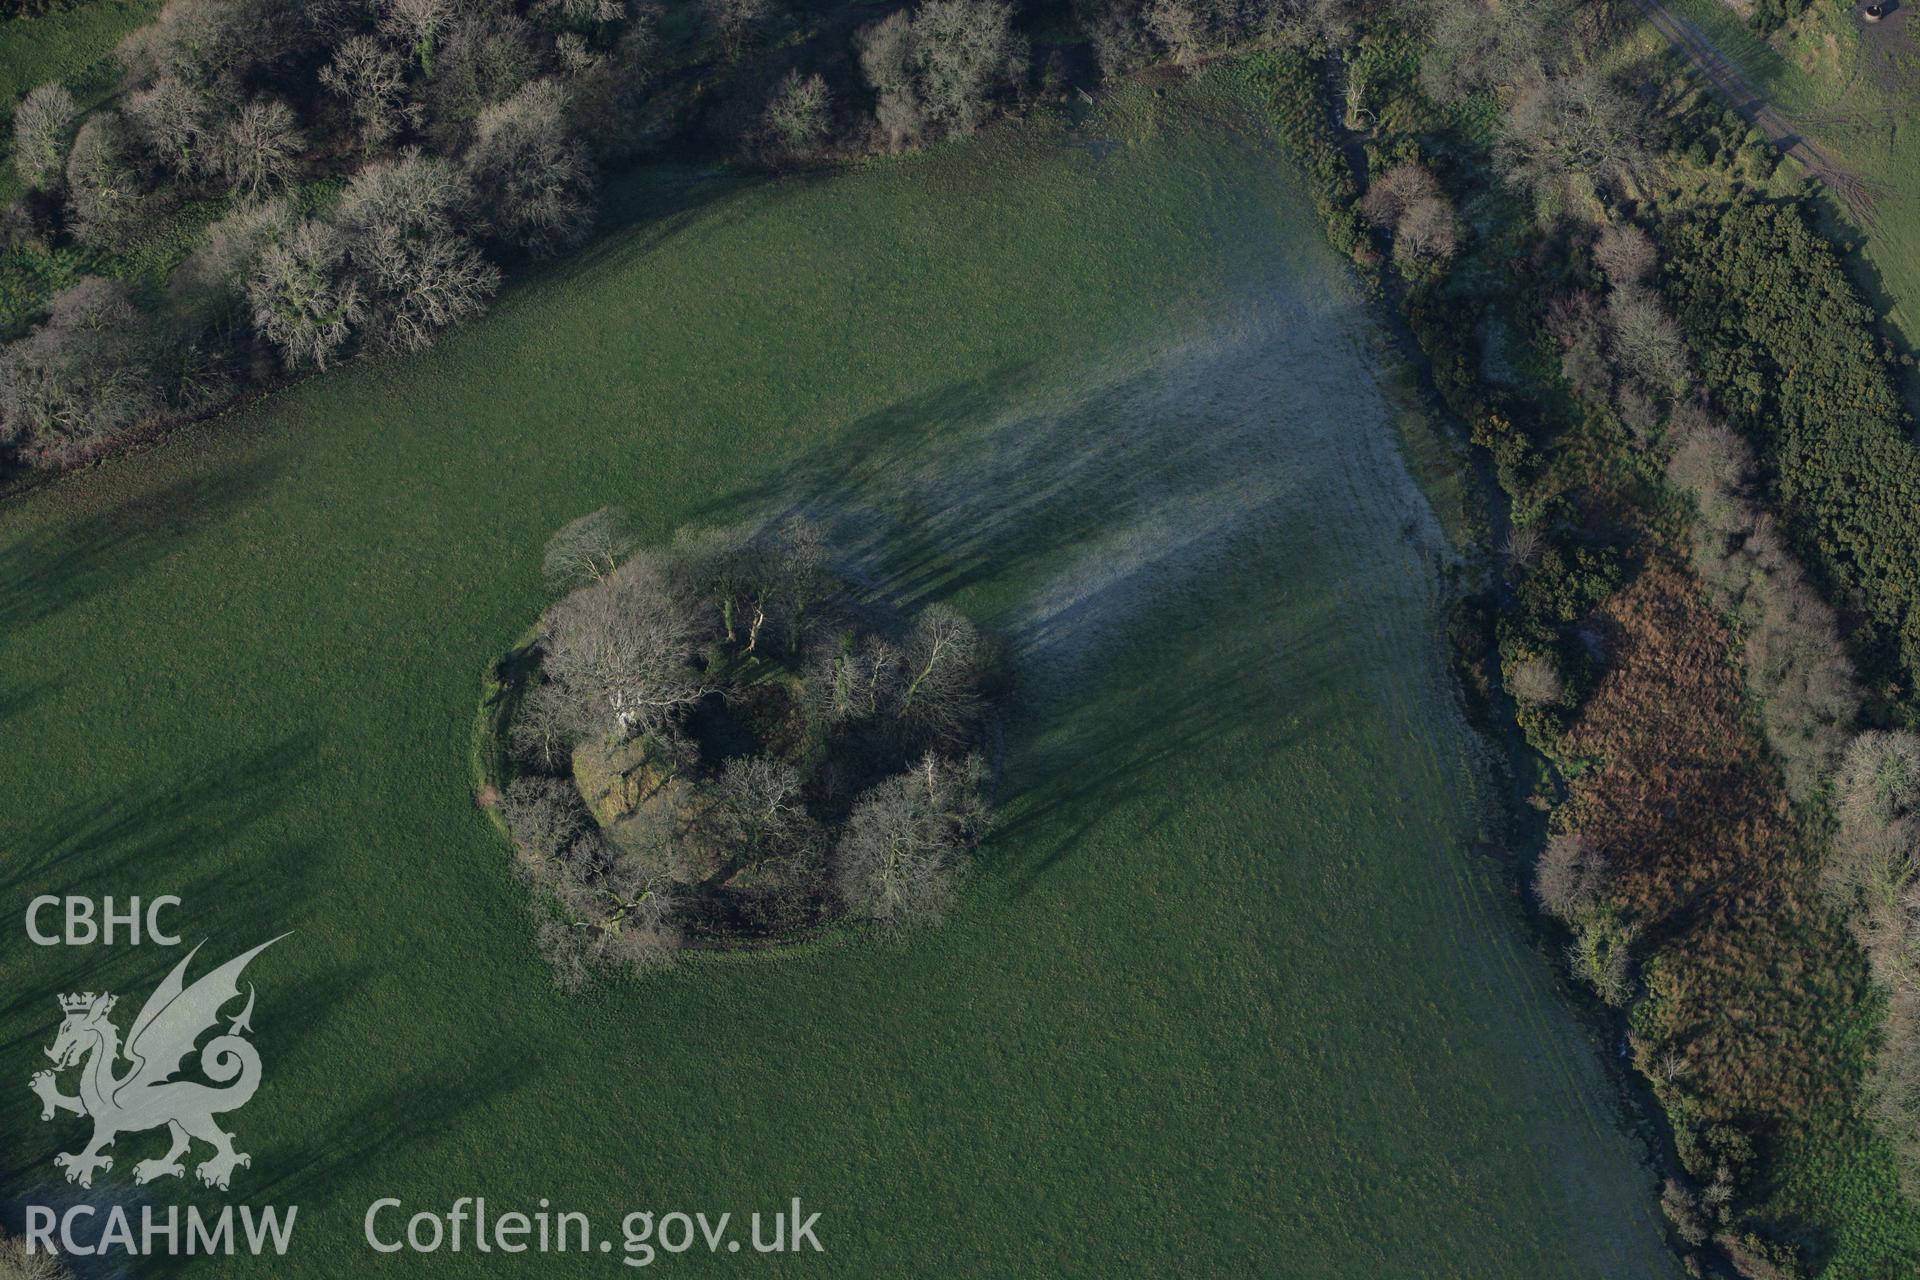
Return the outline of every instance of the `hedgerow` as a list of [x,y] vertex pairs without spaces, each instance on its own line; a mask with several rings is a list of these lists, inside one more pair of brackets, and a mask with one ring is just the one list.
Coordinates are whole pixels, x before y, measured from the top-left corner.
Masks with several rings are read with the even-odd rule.
[[1367,249],[1367,230],[1355,206],[1360,193],[1350,164],[1335,139],[1320,95],[1315,62],[1304,52],[1285,50],[1262,54],[1252,62],[1256,84],[1268,94],[1272,117],[1308,180],[1310,195],[1333,246],[1347,256],[1363,257]]

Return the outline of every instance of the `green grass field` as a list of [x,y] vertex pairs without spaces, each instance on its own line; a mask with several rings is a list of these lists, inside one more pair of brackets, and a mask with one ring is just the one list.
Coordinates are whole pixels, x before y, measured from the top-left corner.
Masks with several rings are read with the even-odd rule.
[[[1488,784],[1448,682],[1437,633],[1444,540],[1399,457],[1377,337],[1258,115],[1222,74],[1200,89],[1131,90],[1076,130],[1048,121],[833,178],[754,186],[684,174],[631,193],[652,209],[421,359],[355,366],[0,508],[0,912],[7,920],[0,1039],[0,1184],[11,1229],[23,1203],[67,1203],[50,1157],[81,1141],[78,1123],[41,1124],[25,1083],[58,1022],[57,992],[107,987],[137,1002],[178,956],[158,950],[29,948],[17,922],[34,893],[181,894],[183,930],[222,958],[291,928],[254,966],[265,1086],[229,1123],[254,1158],[235,1195],[302,1208],[290,1257],[194,1264],[190,1275],[616,1274],[606,1256],[377,1258],[360,1243],[360,1216],[377,1196],[441,1210],[462,1194],[527,1209],[544,1196],[611,1231],[626,1210],[819,1209],[826,1255],[741,1264],[758,1275],[1671,1276],[1641,1148],[1491,859],[1476,849]],[[910,600],[951,599],[1009,637],[1020,689],[1008,727],[1002,815],[955,919],[901,943],[847,938],[783,956],[707,961],[570,1000],[549,989],[502,842],[468,795],[468,742],[484,670],[541,609],[540,544],[564,520],[609,502],[627,506],[649,533],[800,504],[835,522],[845,555]],[[127,1140],[95,1200],[123,1199],[153,1136]]]

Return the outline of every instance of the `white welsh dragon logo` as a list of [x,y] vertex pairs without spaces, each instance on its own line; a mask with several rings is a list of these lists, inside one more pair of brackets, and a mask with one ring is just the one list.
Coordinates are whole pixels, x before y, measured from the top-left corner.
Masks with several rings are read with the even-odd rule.
[[[122,1050],[119,1031],[109,1017],[118,999],[109,993],[60,996],[65,1016],[54,1044],[46,1052],[56,1068],[34,1074],[30,1086],[43,1102],[42,1121],[63,1111],[92,1118],[95,1127],[91,1140],[80,1152],[55,1156],[69,1181],[90,1188],[96,1170],[110,1170],[113,1162],[103,1151],[121,1134],[167,1126],[172,1146],[163,1157],[139,1161],[133,1168],[136,1183],[185,1174],[183,1159],[195,1138],[214,1147],[214,1154],[197,1165],[195,1175],[208,1186],[227,1190],[234,1168],[251,1164],[213,1117],[239,1109],[253,1097],[262,1076],[259,1054],[246,1039],[255,1000],[250,983],[245,1009],[199,1051],[199,1070],[213,1085],[175,1078],[203,1034],[219,1024],[221,1008],[239,996],[238,979],[246,964],[279,938],[254,948],[186,987],[183,977],[199,946],[174,968],[139,1011]],[[78,1096],[61,1094],[54,1074],[79,1064]],[[121,1053],[132,1065],[121,1075],[114,1072]]]

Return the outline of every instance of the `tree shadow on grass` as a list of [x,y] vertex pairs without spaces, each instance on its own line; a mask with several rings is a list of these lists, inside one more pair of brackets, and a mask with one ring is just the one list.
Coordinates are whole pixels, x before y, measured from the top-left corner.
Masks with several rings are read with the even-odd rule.
[[[1316,509],[1342,493],[1313,487],[1315,475],[1331,486],[1366,460],[1303,468],[1288,449],[1347,446],[1274,428],[1276,413],[1324,411],[1314,392],[1292,405],[1275,381],[1292,376],[1265,334],[1228,325],[1202,342],[1167,348],[1116,374],[1094,378],[1067,397],[1046,393],[1021,365],[906,399],[860,420],[793,466],[706,509],[707,519],[810,517],[824,524],[857,581],[914,610],[977,586],[991,603],[984,619],[1010,644],[1020,692],[1012,717],[1034,744],[1010,775],[1016,786],[1000,837],[1066,821],[1066,834],[1017,875],[1024,888],[1073,850],[1116,801],[1158,796],[1149,830],[1181,816],[1183,792],[1153,785],[1154,776],[1201,757],[1223,783],[1266,762],[1219,751],[1222,735],[1242,734],[1266,753],[1337,715],[1333,692],[1352,677],[1353,652],[1340,635],[1358,616],[1344,584],[1317,599],[1289,600],[1288,687],[1273,678],[1277,639],[1263,627],[1262,606],[1285,582],[1333,583],[1342,557],[1328,543],[1354,531]],[[1301,555],[1329,563],[1299,577]],[[1049,720],[1068,727],[1070,737],[1049,736]]]
[[[206,919],[209,905],[221,919],[243,910],[260,942],[283,930],[290,907],[300,901],[314,862],[303,842],[290,848],[283,842],[256,855],[235,853],[259,822],[276,812],[287,782],[303,773],[315,753],[317,737],[303,733],[262,751],[236,754],[188,779],[77,801],[42,815],[8,844],[0,870],[0,902],[19,913],[39,895],[129,898],[176,894],[183,902],[164,922],[189,946],[200,940],[194,921]],[[64,990],[100,987],[153,967],[153,949],[97,946],[60,948],[60,981]],[[0,1024],[57,993],[10,986],[0,1004]]]
[[41,681],[36,683],[0,685],[0,728],[10,720],[27,712],[58,689],[59,685],[52,681]]
[[[284,911],[249,911],[247,931],[194,929],[183,922],[192,903],[210,901],[251,904],[298,901],[304,892],[304,876],[290,877],[277,869],[270,881],[258,871],[239,866],[186,880],[179,895],[186,905],[162,921],[182,939],[177,947],[80,946],[59,948],[59,973],[51,982],[15,983],[0,1014],[0,1025],[24,1019],[24,1029],[0,1042],[0,1060],[32,1059],[36,1067],[44,1065],[31,1047],[51,1044],[59,1016],[55,1001],[59,995],[80,991],[103,991],[119,995],[122,1007],[137,1009],[159,984],[161,976],[199,947],[188,974],[189,983],[247,949],[291,932]],[[310,1027],[329,1002],[320,999],[317,990],[296,988],[292,997],[274,996],[272,1003],[298,1011],[302,1028]],[[276,845],[274,855],[302,868],[311,862],[309,844]],[[48,909],[42,926],[58,930],[58,909]],[[0,1097],[0,1121],[7,1120],[12,1098]],[[295,1036],[285,1042],[296,1045],[305,1036]],[[117,904],[126,902],[126,896],[115,894]]]
[[113,878],[149,864],[169,868],[211,862],[227,868],[233,860],[211,855],[243,838],[252,825],[277,810],[286,783],[301,775],[317,753],[318,734],[309,729],[258,751],[235,752],[187,776],[75,801],[36,818],[10,841],[8,857],[0,870],[0,896],[29,889],[38,894],[129,892],[137,883]]
[[[121,502],[106,511],[83,513],[65,521],[52,521],[0,547],[0,630],[30,625],[46,619],[110,586],[118,586],[143,572],[187,535],[210,526],[245,504],[271,481],[275,467],[262,459],[233,464],[213,474],[181,480]],[[56,504],[63,496],[56,491],[31,500]]]
[[[456,1127],[460,1115],[501,1095],[518,1078],[505,1055],[490,1066],[476,1067],[469,1059],[453,1059],[410,1073],[402,1083],[366,1097],[324,1130],[290,1146],[274,1148],[251,1139],[240,1121],[237,1145],[254,1157],[250,1165],[237,1171],[231,1192],[202,1191],[198,1186],[164,1181],[148,1188],[135,1185],[126,1171],[136,1159],[161,1152],[165,1138],[157,1131],[125,1134],[116,1147],[115,1167],[87,1190],[66,1183],[49,1160],[5,1171],[5,1183],[16,1192],[0,1201],[0,1218],[19,1226],[27,1204],[45,1205],[59,1214],[76,1205],[91,1205],[102,1215],[115,1204],[126,1208],[137,1233],[142,1205],[152,1204],[162,1216],[170,1204],[197,1203],[203,1215],[217,1215],[229,1201],[255,1205],[304,1206],[327,1199],[340,1178]],[[68,1259],[69,1266],[84,1280],[98,1280],[130,1274],[126,1263],[116,1256]],[[160,1256],[141,1259],[139,1275],[152,1277],[192,1273],[202,1265],[188,1256]],[[105,1224],[99,1215],[77,1224],[76,1234],[90,1240]],[[196,1145],[187,1162],[191,1164],[206,1151]]]
[[[1281,691],[1271,684],[1269,665],[1251,654],[1223,660],[1191,654],[1175,656],[1167,669],[1168,689],[1191,690],[1194,695],[1160,699],[1123,680],[1097,679],[1082,686],[1091,701],[1073,708],[1064,735],[1037,734],[1010,772],[1011,790],[997,800],[1002,813],[978,856],[983,866],[993,867],[1016,849],[1023,851],[1018,863],[1006,863],[1014,896],[1023,896],[1100,829],[1120,806],[1130,806],[1129,830],[1150,836],[1193,816],[1193,793],[1187,786],[1168,786],[1169,778],[1186,770],[1198,781],[1197,762],[1203,761],[1207,786],[1228,790],[1267,769],[1270,757],[1332,727],[1340,712],[1325,683],[1311,682],[1309,691]],[[1315,641],[1314,664],[1345,661],[1339,646],[1329,638]],[[1296,651],[1290,657],[1297,667],[1303,656]],[[1241,749],[1222,751],[1228,742]]]
[[[49,1161],[54,1150],[72,1149],[86,1122],[72,1117],[42,1125],[37,1101],[24,1087],[24,1076],[52,1039],[60,1015],[53,996],[74,989],[113,990],[136,1009],[164,973],[206,937],[190,976],[199,976],[245,949],[290,930],[298,906],[310,900],[319,841],[276,839],[270,847],[252,847],[260,824],[276,812],[289,782],[311,767],[316,737],[301,734],[260,752],[238,753],[180,782],[159,783],[97,801],[79,801],[43,816],[19,841],[0,878],[0,898],[21,903],[31,894],[177,893],[185,902],[166,923],[184,940],[181,948],[71,947],[57,954],[57,983],[26,986],[17,970],[0,1007],[0,1023],[16,1029],[0,1050],[0,1061],[23,1063],[20,1089],[0,1090],[0,1131],[10,1135],[0,1183],[23,1193],[20,1200],[47,1205],[173,1203],[179,1194],[163,1186],[154,1198],[123,1176],[133,1160],[150,1154],[155,1135],[128,1134],[124,1164],[91,1192],[67,1185]],[[313,1166],[323,1151],[341,1151],[346,1161],[434,1129],[454,1108],[488,1096],[504,1072],[474,1074],[465,1063],[422,1081],[368,1105],[320,1138],[286,1152],[258,1151],[241,1196],[261,1204],[266,1190],[290,1184],[310,1189]],[[255,1040],[268,1064],[298,1061],[310,1040],[326,1034],[333,1015],[363,987],[371,969],[352,963],[300,968],[302,976],[284,985],[274,979],[271,950],[255,963],[262,982]],[[151,869],[164,869],[168,882],[153,885],[142,878]],[[215,904],[211,921],[195,904]]]
[[324,1199],[343,1171],[352,1174],[378,1160],[389,1161],[407,1148],[453,1129],[457,1117],[500,1096],[521,1080],[519,1067],[534,1050],[532,1045],[505,1046],[484,1064],[458,1054],[405,1073],[398,1083],[380,1089],[351,1104],[323,1129],[258,1161],[249,1183],[249,1196],[260,1201],[297,1202],[303,1199]]
[[[905,606],[916,607],[995,579],[1019,580],[1072,549],[1108,545],[1120,552],[1098,580],[1104,606],[1170,567],[1167,559],[1225,558],[1233,536],[1248,533],[1275,516],[1282,493],[1248,489],[1275,461],[1270,434],[1247,416],[1251,394],[1272,379],[1252,366],[1265,355],[1255,343],[1229,341],[1177,350],[1124,372],[1096,378],[1069,398],[1046,392],[1032,366],[1015,365],[903,399],[852,424],[788,468],[700,510],[703,520],[805,514],[823,521],[859,576]],[[1079,630],[1099,611],[1082,606],[1073,617],[1058,611],[1029,625]],[[1152,546],[1129,536],[1151,525]],[[1222,396],[1219,387],[1252,382]]]
[[582,247],[528,275],[528,279],[556,283],[601,280],[624,264],[652,255],[694,227],[704,225],[725,226],[751,215],[751,211],[733,198],[761,188],[787,193],[806,189],[828,175],[812,173],[772,176],[716,166],[664,161],[616,176],[606,188],[592,239]]

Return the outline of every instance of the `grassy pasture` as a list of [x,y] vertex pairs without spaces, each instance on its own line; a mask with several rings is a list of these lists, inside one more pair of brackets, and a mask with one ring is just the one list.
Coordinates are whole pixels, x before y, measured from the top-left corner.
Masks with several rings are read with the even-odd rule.
[[[825,180],[754,186],[680,173],[631,192],[639,217],[423,358],[351,367],[0,508],[0,942],[1,1202],[10,1229],[23,1202],[67,1202],[50,1162],[81,1130],[42,1124],[25,1085],[68,989],[151,990],[170,953],[24,947],[16,922],[34,893],[182,894],[185,931],[222,955],[297,929],[255,965],[266,1086],[231,1124],[255,1159],[235,1188],[247,1201],[303,1206],[289,1258],[195,1263],[196,1275],[614,1274],[605,1256],[377,1258],[360,1243],[360,1216],[376,1196],[440,1210],[462,1195],[586,1210],[604,1233],[628,1210],[820,1209],[825,1258],[755,1259],[755,1273],[1607,1277],[1673,1275],[1638,1144],[1623,1134],[1610,1084],[1479,840],[1486,779],[1449,687],[1436,635],[1445,540],[1400,459],[1373,331],[1258,115],[1222,73],[1197,88],[1128,91],[1076,129],[1048,120]],[[548,989],[499,837],[468,799],[468,742],[482,672],[541,608],[540,542],[561,521],[608,502],[628,506],[649,532],[802,504],[833,522],[847,558],[911,602],[949,598],[1010,638],[1018,676],[1001,819],[955,919],[904,944],[849,937],[775,958],[710,960],[571,1000]],[[94,1200],[133,1197],[125,1170],[152,1139],[131,1139]]]

